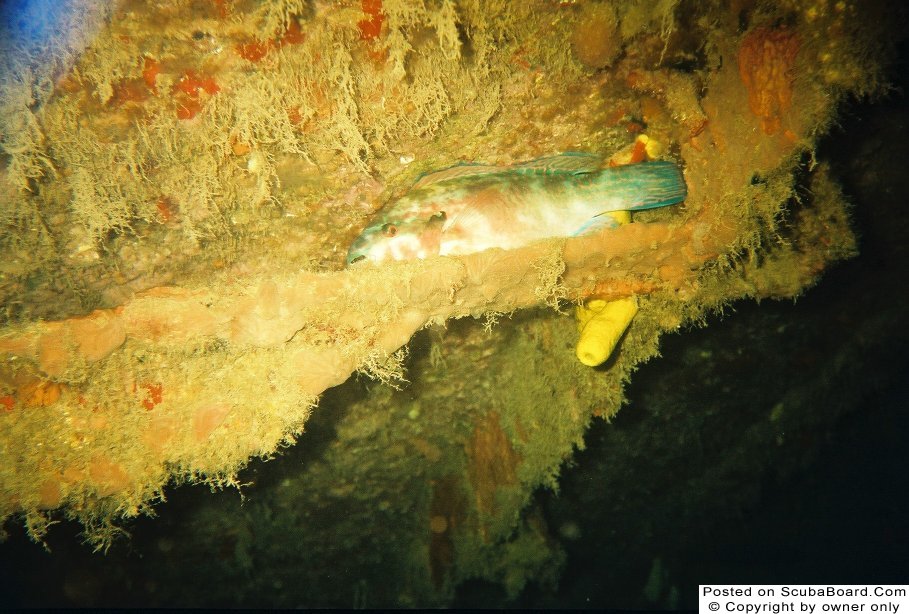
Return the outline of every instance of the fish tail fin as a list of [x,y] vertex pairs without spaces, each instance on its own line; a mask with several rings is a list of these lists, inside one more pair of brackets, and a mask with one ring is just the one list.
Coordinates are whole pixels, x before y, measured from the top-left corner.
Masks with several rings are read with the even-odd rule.
[[676,204],[685,200],[687,196],[687,187],[681,169],[677,164],[666,161],[654,161],[609,168],[601,171],[600,187],[614,198],[613,202],[621,203],[620,209],[632,211],[666,206]]

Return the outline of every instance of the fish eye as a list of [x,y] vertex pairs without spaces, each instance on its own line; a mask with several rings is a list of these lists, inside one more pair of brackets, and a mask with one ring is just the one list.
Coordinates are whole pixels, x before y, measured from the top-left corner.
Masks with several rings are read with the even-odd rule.
[[359,262],[363,260],[365,260],[366,256],[364,255],[358,255],[350,260],[349,263],[351,264]]
[[386,223],[381,228],[381,230],[386,237],[391,237],[395,236],[397,232],[397,228],[394,224]]

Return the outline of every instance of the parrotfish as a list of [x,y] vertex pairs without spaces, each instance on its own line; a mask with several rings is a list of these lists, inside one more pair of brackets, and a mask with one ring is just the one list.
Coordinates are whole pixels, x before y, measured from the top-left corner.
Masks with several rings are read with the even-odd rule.
[[419,179],[405,195],[382,209],[348,249],[347,263],[421,259],[437,255],[462,255],[494,248],[513,249],[541,239],[584,235],[619,225],[609,214],[618,211],[634,211],[676,204],[686,200],[687,188],[680,168],[672,162],[657,161],[602,168],[600,156],[583,153],[566,153],[509,166],[460,165],[426,175]]

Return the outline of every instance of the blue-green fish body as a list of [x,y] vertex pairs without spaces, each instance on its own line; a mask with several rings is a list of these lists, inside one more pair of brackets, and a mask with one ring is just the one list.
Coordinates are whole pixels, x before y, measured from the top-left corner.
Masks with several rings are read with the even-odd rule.
[[578,236],[616,225],[608,212],[631,211],[677,204],[686,198],[687,190],[681,171],[675,163],[660,161],[599,169],[600,158],[589,154],[569,153],[506,167],[471,165],[457,166],[425,176],[404,196],[381,211],[349,248],[347,262],[421,259],[436,255],[468,254],[491,248],[513,249],[544,238]]

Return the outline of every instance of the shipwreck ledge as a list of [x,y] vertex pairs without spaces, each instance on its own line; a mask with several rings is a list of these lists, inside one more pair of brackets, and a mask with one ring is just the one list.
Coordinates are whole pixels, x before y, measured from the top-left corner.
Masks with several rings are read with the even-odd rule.
[[[161,346],[218,340],[242,347],[293,347],[300,373],[324,372],[319,379],[301,375],[301,392],[314,396],[344,381],[364,363],[351,356],[344,358],[340,338],[360,338],[368,349],[387,355],[394,353],[421,327],[454,318],[512,311],[548,304],[558,308],[558,300],[577,301],[594,296],[608,300],[668,291],[692,300],[698,291],[702,266],[731,251],[738,232],[730,225],[695,243],[691,236],[709,234],[710,220],[703,211],[683,225],[667,223],[632,224],[591,236],[541,241],[525,248],[507,250],[493,249],[465,256],[434,257],[417,263],[397,262],[331,273],[301,273],[234,288],[198,288],[160,287],[144,291],[124,305],[65,320],[35,324],[18,331],[7,331],[0,340],[0,350],[10,357],[32,362],[46,377],[67,379],[76,369],[100,361],[119,349],[127,340]],[[791,265],[799,275],[792,283],[801,288],[813,282],[835,251],[824,253],[802,251]],[[315,315],[330,311],[332,324]],[[395,305],[394,312],[383,312],[384,305]],[[775,296],[773,291],[759,293],[765,297]]]
[[[284,274],[249,285],[187,288],[159,287],[142,292],[121,306],[67,319],[8,328],[0,338],[0,348],[11,365],[32,365],[44,386],[85,380],[98,363],[123,350],[168,354],[172,349],[224,344],[252,361],[260,350],[281,352],[290,393],[303,401],[298,412],[288,412],[274,432],[282,438],[292,435],[324,389],[341,384],[357,370],[382,373],[381,366],[422,327],[452,318],[510,313],[520,309],[594,297],[607,299],[669,295],[692,308],[691,313],[663,314],[663,329],[672,331],[703,308],[743,296],[766,297],[792,296],[813,282],[826,266],[854,249],[836,188],[817,191],[831,199],[803,212],[799,227],[793,227],[796,243],[766,251],[777,268],[736,266],[719,258],[754,258],[743,252],[742,239],[755,233],[750,220],[731,218],[709,200],[735,183],[733,168],[719,172],[727,181],[703,185],[710,152],[720,152],[712,142],[703,153],[684,148],[690,192],[683,221],[635,223],[591,236],[544,241],[513,251],[494,249],[475,254],[363,267],[337,272]],[[239,408],[230,403],[197,406],[194,427],[215,448],[222,424],[228,432]],[[158,368],[154,390],[167,390],[167,397],[191,405],[193,398],[216,397],[221,380],[195,381],[186,392],[187,383],[173,380]],[[117,490],[142,492],[116,465],[86,474],[83,478],[110,497]],[[42,508],[55,507],[58,490],[42,483],[38,503]],[[783,159],[796,160],[804,147],[776,138]],[[247,449],[235,449],[237,463],[263,452],[262,441]],[[715,280],[705,283],[705,268],[730,280],[721,295]],[[149,419],[139,440],[154,438],[160,425]],[[698,140],[705,141],[722,123],[714,117]],[[769,278],[781,268],[788,271],[784,288]],[[164,454],[152,462],[160,468],[179,461]],[[766,137],[755,130],[756,152],[766,148]],[[790,177],[783,175],[782,191],[791,190]],[[821,229],[825,237],[825,249],[816,249]],[[819,183],[828,181],[823,168],[818,171]],[[246,360],[239,360],[232,369],[246,369]],[[757,163],[738,160],[739,169]],[[834,229],[828,221],[837,219],[843,226]],[[61,402],[76,392],[64,389]],[[232,378],[231,370],[224,370],[219,377]],[[828,223],[818,224],[814,216],[822,216]]]
[[[163,233],[192,224],[216,233],[212,211],[190,211],[226,185],[229,197],[255,205],[235,210],[237,218],[271,201],[278,155],[314,156],[323,137],[348,157],[345,163],[328,157],[343,176],[365,174],[360,134],[393,134],[424,154],[445,147],[452,158],[480,150],[479,141],[518,159],[515,124],[551,131],[544,144],[560,151],[601,137],[608,91],[638,112],[684,166],[690,196],[680,211],[639,214],[635,223],[593,236],[545,241],[519,249],[324,272],[301,271],[280,260],[250,276],[147,288],[113,307],[58,320],[9,324],[0,332],[1,518],[20,513],[38,539],[58,512],[82,520],[95,544],[106,546],[119,520],[148,510],[170,480],[199,480],[230,485],[250,458],[270,456],[301,433],[321,393],[361,371],[392,383],[401,375],[399,350],[422,327],[466,316],[490,318],[543,304],[555,308],[588,298],[640,297],[641,311],[607,372],[585,371],[570,361],[551,379],[567,383],[557,392],[578,405],[567,419],[546,415],[545,407],[527,409],[530,415],[451,402],[440,410],[439,439],[407,435],[427,480],[413,540],[429,550],[427,589],[444,595],[457,580],[478,572],[452,552],[484,551],[512,534],[514,520],[534,488],[549,481],[580,440],[593,413],[609,417],[622,405],[621,386],[638,363],[656,354],[659,337],[738,297],[795,297],[832,262],[855,253],[844,199],[825,165],[812,160],[815,139],[827,128],[842,96],[875,90],[876,69],[850,81],[861,61],[871,62],[869,32],[845,32],[832,52],[819,39],[845,15],[831,13],[820,22],[801,9],[749,13],[745,32],[738,31],[743,16],[714,5],[703,9],[710,54],[696,70],[657,68],[676,45],[680,67],[703,43],[663,39],[659,29],[622,32],[625,52],[596,56],[603,66],[582,65],[545,36],[532,39],[554,48],[525,61],[527,50],[515,42],[556,24],[566,32],[592,24],[619,37],[613,16],[545,5],[508,21],[499,44],[475,42],[475,56],[493,65],[474,67],[470,85],[502,106],[478,111],[449,91],[458,108],[445,107],[421,89],[423,107],[396,108],[403,87],[398,70],[415,70],[414,88],[469,77],[440,12],[409,12],[390,0],[367,20],[389,37],[385,57],[360,24],[365,8],[352,5],[322,14],[276,13],[271,42],[259,50],[246,46],[253,26],[242,20],[223,24],[219,15],[172,14],[167,17],[191,33],[212,31],[241,42],[229,61],[209,54],[207,37],[187,37],[187,48],[204,55],[206,74],[175,64],[170,83],[158,79],[170,67],[132,45],[147,25],[124,13],[80,61],[87,80],[112,89],[105,107],[86,93],[86,82],[63,78],[57,95],[39,115],[45,131],[62,142],[80,109],[97,134],[140,132],[130,148],[163,137],[145,161],[173,191],[165,197],[133,187],[148,210],[131,213],[158,219]],[[26,189],[7,171],[16,202],[36,210],[31,189],[50,202],[71,190],[75,204],[84,201],[85,144],[61,148],[60,175],[28,171]],[[549,89],[549,124],[525,113],[510,87],[528,89],[528,105],[547,78],[573,87]],[[263,100],[282,109],[263,126],[241,92],[253,79]],[[420,38],[433,65],[407,64],[400,37]],[[335,106],[317,88],[275,93],[274,86],[302,75],[339,97]],[[106,219],[86,225],[97,241],[123,225],[112,206]],[[482,25],[485,13],[472,2],[444,3],[463,19]],[[374,155],[375,170],[403,181],[391,151]],[[325,209],[345,222],[363,224],[363,212],[352,205]],[[90,62],[128,72],[122,83],[105,81]],[[396,114],[418,114],[426,124],[413,134]],[[610,133],[617,144],[638,129],[629,121]],[[167,149],[171,133],[192,139],[186,150]],[[559,422],[558,443],[544,439],[546,420]],[[489,130],[464,141],[463,126],[478,123]],[[652,9],[649,25],[683,18]],[[376,196],[369,182],[351,181],[353,193]],[[194,172],[212,183],[188,182],[184,164],[197,163]],[[38,154],[18,160],[20,171],[43,160]],[[540,349],[565,353],[541,333]],[[61,222],[80,230],[76,213],[66,213]],[[337,47],[331,59],[317,54],[329,41]],[[422,39],[425,28],[436,28],[439,41]],[[178,188],[193,196],[177,207]],[[312,29],[308,38],[298,37],[300,23]],[[211,77],[239,86],[222,90]],[[508,468],[501,475],[483,467],[491,464]],[[236,174],[237,159],[245,160],[245,175]],[[384,115],[373,117],[367,115],[381,103]],[[326,201],[359,202],[332,194]],[[506,506],[496,501],[515,490]],[[829,52],[837,60],[814,61]]]

